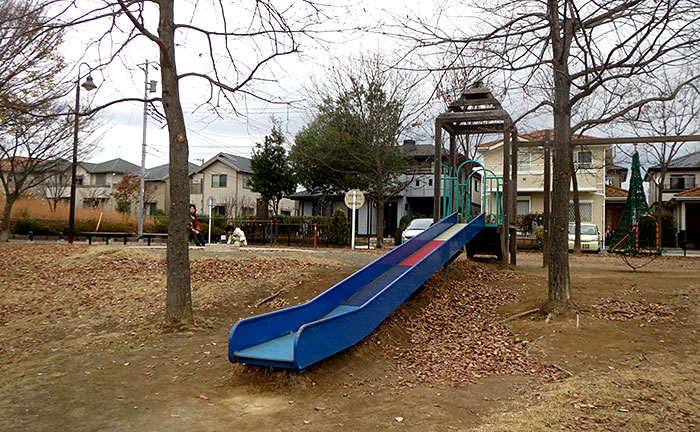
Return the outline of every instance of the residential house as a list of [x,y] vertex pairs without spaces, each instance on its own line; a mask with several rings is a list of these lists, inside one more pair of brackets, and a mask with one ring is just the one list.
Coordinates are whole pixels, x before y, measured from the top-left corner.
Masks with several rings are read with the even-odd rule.
[[78,205],[116,209],[116,202],[113,197],[114,188],[122,181],[125,173],[137,174],[140,173],[140,166],[134,164],[119,158],[99,163],[80,162],[78,166],[76,178],[76,204]]
[[[256,193],[251,190],[250,180],[253,173],[250,167],[250,159],[240,156],[221,152],[204,163],[190,174],[190,202],[195,204],[203,214],[209,211],[205,208],[211,197],[215,203],[212,210],[213,214],[238,217],[256,214],[259,219],[268,218],[268,206],[260,200],[260,194]],[[279,213],[285,215],[293,215],[297,214],[295,201],[284,198],[279,203]]]
[[700,177],[700,150],[677,158],[669,164],[663,185],[659,185],[661,170],[659,166],[653,166],[647,170],[644,180],[649,182],[648,193],[648,199],[651,209],[662,205],[674,215],[679,240],[688,240],[695,247],[699,247],[700,239],[700,189],[697,182]]
[[[581,222],[595,223],[602,233],[605,226],[606,166],[606,153],[611,145],[587,145],[576,147],[574,151],[574,165],[578,182]],[[517,215],[523,215],[529,213],[544,213],[544,149],[540,147],[520,147],[518,154]],[[484,166],[499,176],[503,173],[503,139],[480,144],[478,148],[484,158]],[[519,141],[524,142],[544,139],[545,129],[519,135]],[[569,204],[569,221],[574,222],[573,192]],[[593,138],[588,136],[574,135],[574,138]]]
[[[146,215],[152,215],[159,211],[167,213],[170,205],[169,183],[169,164],[162,165],[147,169],[145,175],[145,183],[144,206]],[[189,173],[191,174],[200,167],[195,164],[189,163]]]
[[[434,197],[434,145],[418,145],[412,140],[404,140],[403,145],[399,146],[399,150],[406,155],[409,160],[409,166],[406,172],[399,177],[399,182],[406,185],[400,193],[386,202],[384,208],[384,234],[387,238],[393,236],[402,217],[407,216],[411,217],[416,216],[432,217]],[[335,209],[339,208],[346,212],[350,218],[351,214],[343,200],[343,195],[321,197],[305,191],[299,191],[288,198],[298,201],[300,214],[305,216],[320,215],[329,216]],[[368,199],[365,205],[358,211],[356,233],[362,236],[376,234],[376,203]],[[481,205],[480,189],[481,175],[477,173],[472,177],[472,204],[478,213]],[[447,159],[447,152],[443,151],[443,164]]]
[[605,151],[606,182],[606,184],[621,188],[623,183],[626,181],[628,170],[626,167],[619,166],[614,163],[613,159],[613,155],[612,148],[610,148]]
[[605,184],[605,235],[606,245],[611,240],[614,232],[619,226],[627,199],[628,195],[628,191],[620,187],[615,186],[611,184]]
[[[117,207],[112,195],[114,189],[121,181],[125,173],[139,174],[140,167],[122,159],[118,158],[99,163],[79,162],[76,168],[76,206],[95,207],[113,209]],[[38,195],[68,203],[70,199],[71,175],[71,161],[60,160],[61,170],[54,175],[49,177],[39,186],[34,190]]]

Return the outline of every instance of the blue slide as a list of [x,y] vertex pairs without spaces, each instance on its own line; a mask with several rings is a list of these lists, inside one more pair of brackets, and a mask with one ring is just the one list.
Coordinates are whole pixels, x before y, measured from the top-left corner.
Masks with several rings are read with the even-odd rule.
[[359,342],[369,334],[432,275],[460,253],[463,247],[484,228],[484,214],[465,224],[457,224],[457,213],[438,222],[422,233],[376,260],[318,296],[307,303],[242,320],[234,325],[229,335],[229,361],[239,363],[301,370]]

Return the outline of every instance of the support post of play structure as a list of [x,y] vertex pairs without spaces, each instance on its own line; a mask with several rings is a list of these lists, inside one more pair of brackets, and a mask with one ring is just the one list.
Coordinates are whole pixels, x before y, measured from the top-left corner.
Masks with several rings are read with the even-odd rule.
[[551,188],[551,158],[550,151],[551,131],[546,129],[545,133],[544,154],[544,183],[543,187],[544,195],[543,237],[543,267],[547,267],[549,264],[549,242],[550,220],[550,214],[551,206],[550,202]]
[[501,227],[501,252],[502,256],[501,264],[503,268],[507,268],[509,261],[509,239],[511,219],[511,181],[510,177],[511,171],[511,145],[509,125],[504,123],[503,138],[503,219]]
[[[456,176],[457,170],[456,143],[456,137],[453,133],[449,133],[449,143],[450,147],[449,154],[449,167],[452,172],[451,176]],[[456,201],[456,192],[458,180],[457,181],[453,180],[449,183],[450,191],[450,197],[451,207],[448,211],[444,216],[458,211],[459,205]]]
[[434,166],[434,179],[433,183],[434,189],[433,216],[434,223],[440,220],[440,199],[441,195],[440,184],[440,175],[442,168],[442,132],[440,120],[436,120],[435,125],[435,133]]
[[317,247],[317,223],[315,223],[313,224],[314,228],[314,238],[313,242],[314,248],[315,250]]
[[511,213],[511,220],[514,226],[509,229],[510,242],[510,264],[514,266],[517,264],[517,229],[515,225],[517,224],[517,200],[518,166],[518,141],[517,132],[512,124],[510,124],[511,144],[512,148],[511,149],[512,174],[511,181],[511,205],[510,209]]

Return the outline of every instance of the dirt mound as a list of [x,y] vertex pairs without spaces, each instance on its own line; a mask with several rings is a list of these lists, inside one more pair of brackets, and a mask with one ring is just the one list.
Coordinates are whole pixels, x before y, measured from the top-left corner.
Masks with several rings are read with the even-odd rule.
[[[538,375],[550,379],[563,378],[561,372],[540,362],[533,356],[528,356],[528,342],[515,337],[507,327],[499,321],[497,310],[500,306],[517,301],[516,294],[512,291],[491,286],[483,281],[510,280],[519,279],[516,273],[486,269],[467,260],[459,260],[453,264],[448,272],[441,272],[429,280],[429,285],[390,317],[379,332],[372,338],[376,344],[389,346],[390,354],[395,362],[392,371],[396,378],[396,387],[412,387],[420,383],[445,384],[459,386],[475,382],[480,378],[492,375]],[[396,344],[396,334],[405,334],[404,344]]]

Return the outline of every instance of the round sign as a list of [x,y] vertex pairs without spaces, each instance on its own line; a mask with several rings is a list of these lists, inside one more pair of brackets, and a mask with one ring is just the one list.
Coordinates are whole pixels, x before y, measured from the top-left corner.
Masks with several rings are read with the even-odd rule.
[[357,189],[354,189],[349,191],[345,194],[344,201],[347,207],[354,210],[359,209],[363,206],[365,202],[365,198],[363,192]]
[[213,207],[216,206],[216,201],[215,197],[212,196],[208,198],[207,203],[209,207]]

